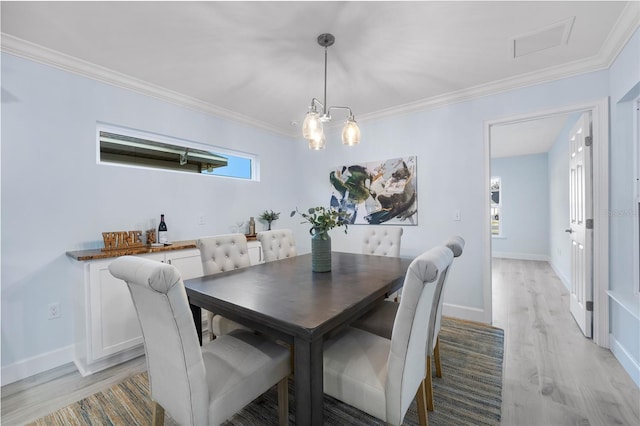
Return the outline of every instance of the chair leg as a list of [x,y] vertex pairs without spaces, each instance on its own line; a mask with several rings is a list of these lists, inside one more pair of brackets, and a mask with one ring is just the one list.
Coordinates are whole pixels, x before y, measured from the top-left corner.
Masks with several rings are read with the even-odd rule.
[[426,376],[423,381],[424,388],[426,393],[426,406],[429,412],[434,410],[433,394],[432,379],[431,356],[427,356],[426,363]]
[[426,398],[424,380],[420,385],[416,394],[416,400],[418,412],[420,426],[428,426],[428,418]]
[[439,350],[439,335],[436,339],[436,343],[434,349],[434,357],[436,369],[436,376],[440,378],[442,375],[441,360]]
[[210,341],[213,341],[215,338],[216,337],[213,332],[212,324],[214,315],[212,312],[208,311],[207,310],[208,328],[208,329]]
[[164,419],[165,415],[163,407],[161,405],[154,401],[152,401],[153,406],[152,407],[152,426],[163,426],[164,424]]
[[278,406],[279,426],[288,426],[288,377],[284,377],[277,385],[278,401]]

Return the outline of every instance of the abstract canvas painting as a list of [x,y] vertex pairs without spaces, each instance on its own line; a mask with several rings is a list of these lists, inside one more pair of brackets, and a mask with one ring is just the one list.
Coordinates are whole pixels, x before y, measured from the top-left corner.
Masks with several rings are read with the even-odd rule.
[[329,175],[332,192],[330,202],[331,207],[345,211],[349,214],[349,224],[376,224],[417,225],[417,178],[416,174],[417,156],[409,156],[381,161],[341,166],[332,169]]

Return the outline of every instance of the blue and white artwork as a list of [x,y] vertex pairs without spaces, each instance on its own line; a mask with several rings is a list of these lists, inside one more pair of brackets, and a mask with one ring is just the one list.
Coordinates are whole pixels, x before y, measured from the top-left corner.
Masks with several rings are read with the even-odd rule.
[[417,225],[417,179],[416,172],[417,156],[410,156],[382,161],[340,166],[332,169],[329,175],[332,193],[330,201],[330,205],[335,208],[349,213],[349,224],[372,224]]

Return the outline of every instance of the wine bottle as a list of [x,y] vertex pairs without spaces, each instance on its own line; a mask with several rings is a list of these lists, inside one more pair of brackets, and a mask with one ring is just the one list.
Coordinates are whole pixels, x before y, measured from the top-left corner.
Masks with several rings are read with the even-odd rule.
[[160,225],[159,223],[158,234],[158,242],[163,244],[167,244],[169,242],[168,237],[167,227],[165,222],[164,219],[164,214],[161,214]]

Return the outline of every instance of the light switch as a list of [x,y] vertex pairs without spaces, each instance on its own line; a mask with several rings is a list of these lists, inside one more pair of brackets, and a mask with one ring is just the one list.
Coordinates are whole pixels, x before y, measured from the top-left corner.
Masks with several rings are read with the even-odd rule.
[[456,209],[453,211],[452,218],[455,221],[461,221],[461,211],[458,209]]

